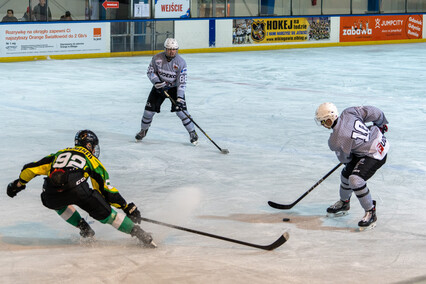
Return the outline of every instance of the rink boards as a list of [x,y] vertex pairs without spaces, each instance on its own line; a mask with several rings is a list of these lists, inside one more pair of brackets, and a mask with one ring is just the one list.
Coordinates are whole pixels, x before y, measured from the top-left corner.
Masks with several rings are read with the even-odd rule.
[[[386,44],[424,42],[426,37],[424,18],[424,14],[408,14],[386,15],[379,15],[331,16],[243,18],[175,20],[174,27],[174,36],[178,40],[181,53],[221,52],[295,48],[306,48],[348,45]],[[0,24],[0,62],[26,61],[31,60],[85,58],[98,57],[150,55],[159,51],[153,50],[126,52],[112,52],[111,47],[111,22],[76,22],[26,23]]]

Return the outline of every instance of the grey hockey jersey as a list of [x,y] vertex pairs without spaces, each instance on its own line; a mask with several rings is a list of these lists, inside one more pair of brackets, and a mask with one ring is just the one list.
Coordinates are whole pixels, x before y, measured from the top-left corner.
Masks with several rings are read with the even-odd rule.
[[[388,122],[383,112],[378,108],[371,106],[361,106],[359,107],[351,107],[344,110],[339,117],[330,136],[328,143],[331,150],[335,152],[340,162],[347,163],[351,161],[353,155],[360,157],[368,156],[375,159],[382,160],[389,150],[389,143],[381,132],[379,128],[388,123]],[[367,126],[367,122],[373,122],[373,125]]]
[[185,93],[187,78],[187,66],[185,60],[178,54],[169,62],[168,62],[164,51],[153,56],[148,68],[147,75],[150,80],[153,84],[157,83],[161,81],[166,82],[168,87],[177,87],[177,96],[181,98],[185,98]]

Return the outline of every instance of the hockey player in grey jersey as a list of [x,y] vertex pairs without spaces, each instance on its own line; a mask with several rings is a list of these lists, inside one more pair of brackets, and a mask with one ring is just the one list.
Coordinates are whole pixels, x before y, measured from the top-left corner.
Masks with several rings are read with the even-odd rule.
[[[196,145],[198,142],[198,137],[193,122],[188,118],[189,114],[187,108],[185,98],[185,93],[187,78],[187,66],[185,61],[178,53],[178,42],[173,38],[167,38],[164,44],[165,51],[154,55],[148,67],[147,75],[153,85],[145,106],[144,113],[141,120],[141,130],[136,134],[135,138],[138,142],[145,137],[152,122],[155,113],[160,113],[160,109],[162,104],[166,98],[165,91],[169,94],[172,99],[176,102],[176,107],[172,102],[171,112],[176,112],[176,115],[181,119],[184,126],[188,132],[190,137],[190,142]],[[185,115],[184,110],[188,116]]]
[[[317,108],[315,117],[316,121],[326,128],[332,130],[328,143],[331,150],[335,152],[339,161],[345,164],[345,166],[341,173],[340,196],[340,200],[326,210],[330,214],[341,215],[345,215],[350,208],[350,199],[353,191],[365,211],[365,215],[358,224],[361,228],[369,227],[373,227],[377,219],[376,212],[376,203],[372,198],[366,182],[386,161],[389,143],[383,134],[387,131],[387,120],[383,112],[378,108],[371,106],[350,107],[344,110],[339,117],[338,111],[335,105],[331,103],[323,103]],[[366,126],[370,122],[374,124]]]

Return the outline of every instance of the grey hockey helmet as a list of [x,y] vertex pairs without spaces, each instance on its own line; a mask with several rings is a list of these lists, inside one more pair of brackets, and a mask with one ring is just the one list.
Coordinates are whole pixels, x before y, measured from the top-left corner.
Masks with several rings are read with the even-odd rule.
[[91,152],[94,156],[98,158],[100,154],[100,150],[98,137],[96,135],[93,131],[89,130],[85,129],[87,130],[81,130],[76,133],[75,138],[75,146],[80,146],[85,148]]
[[320,105],[319,105],[316,111],[315,115],[315,119],[319,124],[323,125],[324,122],[328,119],[332,120],[332,124],[337,119],[339,114],[337,108],[333,103],[327,102]]

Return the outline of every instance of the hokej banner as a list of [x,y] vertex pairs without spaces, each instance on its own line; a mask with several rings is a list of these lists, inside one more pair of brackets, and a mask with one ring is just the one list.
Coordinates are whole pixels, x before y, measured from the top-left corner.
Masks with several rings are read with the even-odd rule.
[[291,42],[304,41],[308,40],[308,33],[309,23],[307,18],[279,18],[275,19],[254,19],[251,26],[251,37],[254,43],[268,43]]
[[260,19],[233,19],[233,44],[268,44],[292,42],[303,42],[308,40],[313,41],[330,41],[331,28],[330,23],[332,18],[323,16],[316,16],[318,17],[296,18]]

